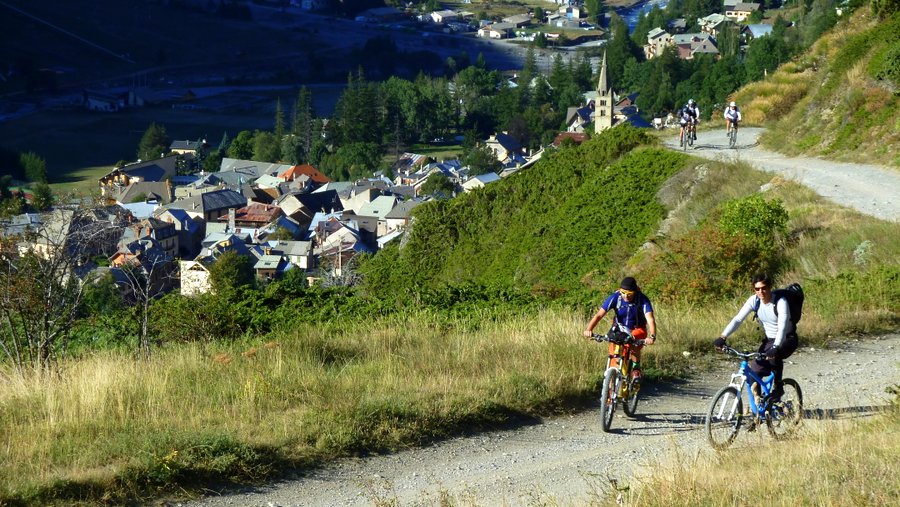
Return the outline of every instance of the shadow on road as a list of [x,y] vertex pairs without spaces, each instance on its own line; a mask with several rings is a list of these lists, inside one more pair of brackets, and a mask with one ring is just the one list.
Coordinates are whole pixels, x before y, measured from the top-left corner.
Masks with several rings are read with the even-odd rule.
[[884,412],[890,406],[886,405],[882,406],[872,405],[867,406],[845,407],[838,408],[820,409],[805,409],[803,413],[804,419],[833,420],[841,420],[857,418]]

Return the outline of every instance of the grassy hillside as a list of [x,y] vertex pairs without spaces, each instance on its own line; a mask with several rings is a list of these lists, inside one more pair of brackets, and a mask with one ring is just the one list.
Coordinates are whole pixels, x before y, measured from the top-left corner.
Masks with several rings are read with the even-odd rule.
[[655,197],[663,183],[687,162],[683,155],[655,148],[646,147],[629,151],[650,140],[645,133],[629,127],[613,129],[584,144],[552,152],[537,165],[494,184],[448,201],[433,202],[415,209],[415,225],[403,247],[394,247],[380,253],[363,267],[369,289],[376,293],[403,293],[414,288],[447,284],[470,284],[531,290],[553,295],[585,288],[585,277],[597,271],[603,272],[617,260],[622,261],[654,231],[666,211]]
[[900,166],[900,44],[900,11],[882,20],[874,16],[870,7],[864,7],[839,22],[837,26],[818,40],[807,53],[782,66],[763,81],[751,84],[736,93],[735,98],[743,106],[744,118],[748,123],[767,127],[769,131],[762,139],[763,144],[772,149],[794,155],[820,156],[845,161]]

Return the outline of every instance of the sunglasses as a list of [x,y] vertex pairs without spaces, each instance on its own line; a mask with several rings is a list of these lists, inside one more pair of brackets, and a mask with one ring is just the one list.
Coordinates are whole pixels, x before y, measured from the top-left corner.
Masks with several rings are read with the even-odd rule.
[[635,291],[623,289],[620,288],[619,291],[620,294],[627,297],[633,296],[635,293]]
[[765,286],[758,287],[754,286],[753,289],[756,292],[765,291],[769,290],[769,287]]

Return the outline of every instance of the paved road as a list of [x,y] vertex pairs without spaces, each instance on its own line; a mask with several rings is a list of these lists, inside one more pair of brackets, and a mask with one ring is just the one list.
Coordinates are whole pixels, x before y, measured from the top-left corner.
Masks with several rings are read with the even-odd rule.
[[[740,130],[736,148],[729,149],[724,129],[703,131],[698,133],[698,142],[686,151],[692,155],[710,159],[744,161],[761,170],[776,173],[788,179],[796,181],[811,189],[820,195],[839,204],[853,208],[867,215],[894,222],[900,221],[900,170],[882,166],[836,162],[817,158],[799,157],[794,158],[758,147],[757,139],[764,129],[758,128],[744,128]],[[665,144],[674,149],[679,149],[676,129],[676,135],[665,139]]]

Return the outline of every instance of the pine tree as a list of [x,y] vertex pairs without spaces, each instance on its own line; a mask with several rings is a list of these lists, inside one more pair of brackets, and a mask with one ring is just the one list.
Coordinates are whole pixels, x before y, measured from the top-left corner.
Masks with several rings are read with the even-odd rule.
[[227,132],[226,130],[223,134],[222,138],[218,146],[217,151],[221,153],[225,153],[229,147],[230,143]]
[[283,139],[285,132],[285,124],[284,113],[282,109],[280,98],[276,99],[275,109],[274,128],[273,132],[276,139],[280,142],[281,139]]
[[138,147],[137,157],[142,160],[154,160],[162,157],[170,145],[170,141],[167,133],[165,127],[153,122],[144,133]]

